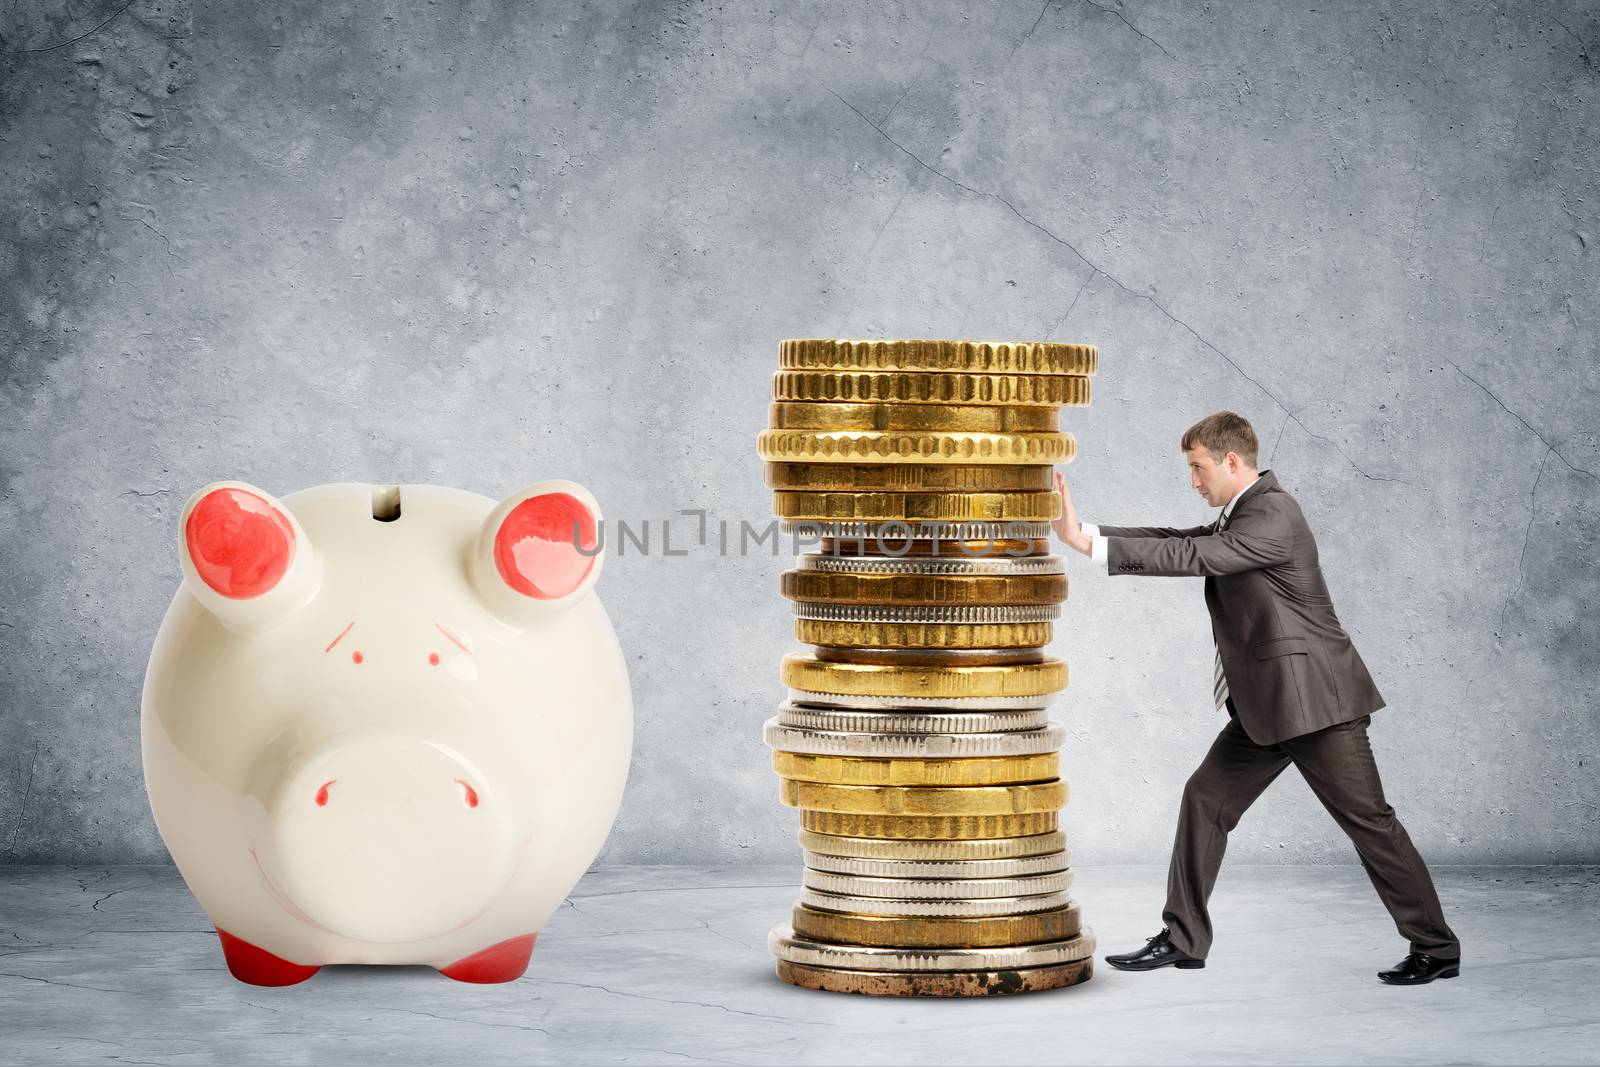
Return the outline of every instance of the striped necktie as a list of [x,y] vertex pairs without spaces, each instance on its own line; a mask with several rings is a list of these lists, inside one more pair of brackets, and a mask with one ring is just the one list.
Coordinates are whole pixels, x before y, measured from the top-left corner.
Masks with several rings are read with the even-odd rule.
[[[1229,695],[1229,690],[1220,655],[1220,648],[1216,648],[1215,653],[1214,674],[1213,685],[1216,710],[1222,710]],[[1219,531],[1226,526],[1228,519],[1225,513],[1218,521],[1217,527]]]

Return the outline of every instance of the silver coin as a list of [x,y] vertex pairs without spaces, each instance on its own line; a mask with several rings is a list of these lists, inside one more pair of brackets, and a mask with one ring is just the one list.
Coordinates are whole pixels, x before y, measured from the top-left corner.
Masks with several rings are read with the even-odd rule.
[[808,888],[841,895],[904,900],[958,900],[1032,896],[1066,891],[1071,886],[1071,871],[1060,871],[1017,877],[969,878],[873,877],[816,870],[808,867],[803,874],[803,884]]
[[1066,573],[1065,557],[1053,555],[1021,557],[995,556],[953,557],[876,557],[842,556],[825,553],[802,553],[795,559],[798,570],[859,574],[903,574],[967,576],[974,575],[1028,576]]
[[976,970],[1009,970],[1065,964],[1089,958],[1098,944],[1092,929],[1085,926],[1078,935],[1070,939],[1021,945],[978,948],[911,949],[848,945],[817,941],[796,935],[789,924],[779,924],[769,933],[768,948],[775,957],[792,963],[845,970],[924,972]]
[[[986,522],[849,522],[782,519],[779,526],[783,533],[883,545],[882,555],[893,556],[896,548],[908,540],[974,541],[1009,540],[1040,540],[1049,536],[1050,524],[1046,522]],[[1007,556],[1002,550],[986,553],[992,559]],[[984,558],[985,553],[971,552],[972,558]]]
[[808,754],[887,758],[900,757],[945,758],[1028,755],[1058,751],[1064,739],[1064,728],[1055,722],[1044,729],[1001,733],[944,734],[872,734],[823,731],[785,727],[774,716],[763,724],[764,741],[774,750]]
[[1060,618],[1060,604],[1019,605],[1011,604],[947,605],[943,604],[909,604],[905,605],[853,604],[818,601],[792,601],[793,614],[799,619],[859,623],[954,624],[1009,624],[1046,622]]
[[807,850],[804,854],[805,865],[812,870],[859,877],[894,879],[932,879],[946,882],[967,879],[1006,879],[1070,871],[1070,855],[1066,850],[1004,859],[939,860],[876,859],[845,855],[833,855]]
[[867,711],[850,709],[810,708],[786,702],[779,707],[778,721],[784,726],[822,731],[893,734],[1010,732],[1041,729],[1048,725],[1048,710],[1042,707],[1003,712],[972,713],[913,711]]
[[916,711],[937,709],[968,712],[1029,710],[1054,703],[1060,692],[1036,695],[952,697],[948,696],[887,696],[825,693],[790,688],[789,693],[792,704],[805,706],[890,711]]
[[912,840],[866,838],[827,834],[801,829],[797,832],[799,843],[808,855],[826,856],[831,859],[858,858],[867,860],[928,862],[961,861],[979,862],[1000,859],[1060,854],[1065,855],[1066,834],[1059,830],[1029,836],[985,839],[934,839]]
[[925,917],[965,917],[1027,914],[1068,906],[1072,901],[1066,891],[1023,896],[968,899],[913,899],[873,897],[830,893],[807,887],[802,889],[800,902],[809,907],[830,911],[874,915]]

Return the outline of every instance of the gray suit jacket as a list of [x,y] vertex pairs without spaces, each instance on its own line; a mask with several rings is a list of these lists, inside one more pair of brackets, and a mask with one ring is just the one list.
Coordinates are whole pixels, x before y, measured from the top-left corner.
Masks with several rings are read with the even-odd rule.
[[1296,500],[1281,488],[1273,471],[1262,470],[1258,479],[1235,501],[1225,530],[1214,523],[1188,529],[1099,525],[1099,533],[1107,537],[1108,572],[1112,575],[1205,576],[1204,593],[1234,708],[1248,737],[1265,746],[1370,714],[1386,705],[1336,613],[1319,565],[1316,543]]

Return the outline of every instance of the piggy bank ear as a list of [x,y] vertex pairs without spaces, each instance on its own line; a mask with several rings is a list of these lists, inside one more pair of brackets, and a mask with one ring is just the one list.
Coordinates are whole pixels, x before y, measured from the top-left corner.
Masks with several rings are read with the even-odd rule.
[[603,566],[604,550],[602,517],[597,501],[584,487],[569,480],[546,480],[527,487],[505,498],[483,521],[472,556],[473,585],[491,611],[512,624],[537,622],[566,610],[590,592]]
[[261,489],[243,482],[218,480],[194,492],[184,507],[181,523],[181,560],[185,584],[198,601],[232,630],[243,632],[263,627],[306,603],[315,592],[320,574],[316,553],[290,510]]

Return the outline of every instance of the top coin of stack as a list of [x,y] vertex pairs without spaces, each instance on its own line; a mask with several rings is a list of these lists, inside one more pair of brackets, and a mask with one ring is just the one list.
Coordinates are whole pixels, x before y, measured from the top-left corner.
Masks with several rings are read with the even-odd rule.
[[807,870],[792,924],[775,929],[769,942],[783,980],[814,988],[897,995],[975,995],[1060,987],[1087,979],[1094,940],[1067,893],[1071,874],[1057,815],[1068,791],[1059,774],[1060,727],[1048,721],[1046,707],[1067,681],[1066,663],[1042,655],[1068,587],[1062,560],[1048,554],[1049,522],[1061,513],[1051,467],[1074,458],[1075,440],[1059,428],[1059,406],[1087,406],[1099,352],[1091,345],[949,341],[790,340],[782,343],[769,426],[757,443],[785,530],[817,533],[824,544],[783,575],[782,593],[793,602],[798,640],[817,646],[813,655],[786,657],[781,671],[791,697],[765,728],[784,803],[800,809]]

